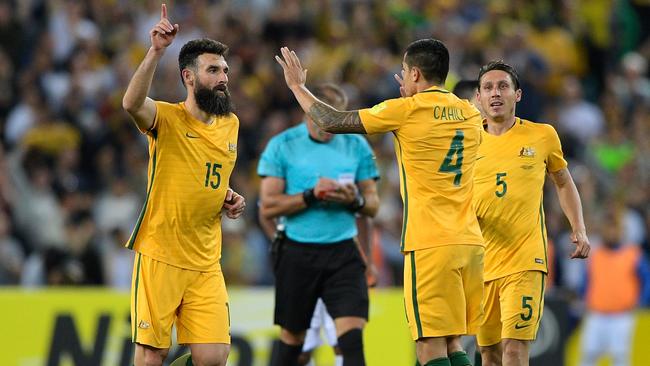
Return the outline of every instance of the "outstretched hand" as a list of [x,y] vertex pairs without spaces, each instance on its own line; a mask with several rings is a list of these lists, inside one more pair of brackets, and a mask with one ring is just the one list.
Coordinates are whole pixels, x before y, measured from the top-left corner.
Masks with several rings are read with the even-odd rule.
[[307,70],[302,67],[299,59],[294,50],[290,50],[286,47],[282,47],[281,50],[282,58],[276,55],[275,57],[276,61],[280,64],[283,69],[286,83],[289,88],[292,89],[296,87],[304,86],[306,80]]
[[161,6],[161,17],[159,22],[152,28],[150,32],[150,36],[152,47],[156,50],[162,50],[168,47],[173,41],[179,29],[179,24],[172,24],[169,20],[167,16],[167,9],[166,4],[163,3]]

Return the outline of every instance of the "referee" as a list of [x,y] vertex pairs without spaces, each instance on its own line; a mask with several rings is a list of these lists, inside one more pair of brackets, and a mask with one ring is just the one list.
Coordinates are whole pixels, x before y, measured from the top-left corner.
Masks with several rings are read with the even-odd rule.
[[[260,213],[266,220],[286,216],[285,236],[274,256],[274,269],[276,281],[274,323],[281,327],[279,350],[271,362],[272,366],[298,366],[298,360],[317,300],[321,298],[335,322],[338,344],[342,353],[344,366],[366,365],[363,353],[362,330],[368,320],[368,290],[365,273],[366,264],[354,241],[357,234],[356,215],[374,216],[380,206],[375,182],[379,177],[373,153],[367,141],[360,135],[334,135],[322,131],[306,116],[306,121],[279,134],[270,140],[260,159],[257,173],[262,177]],[[344,109],[348,98],[340,88],[332,84],[323,84],[314,89],[314,94],[335,108]]]

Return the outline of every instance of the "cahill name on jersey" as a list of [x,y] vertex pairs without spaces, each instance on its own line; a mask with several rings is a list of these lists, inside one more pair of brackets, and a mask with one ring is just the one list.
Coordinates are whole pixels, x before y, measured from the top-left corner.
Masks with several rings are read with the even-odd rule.
[[126,246],[159,261],[183,268],[200,271],[218,270],[221,252],[221,211],[237,156],[238,120],[234,113],[228,116],[215,118],[209,125],[195,119],[185,108],[183,103],[172,104],[156,101],[157,113],[153,127],[147,132],[150,158],[148,170],[148,182],[146,200],[133,232]]
[[481,120],[479,111],[468,102],[441,88],[432,87],[411,97],[387,100],[371,108],[358,111],[367,134],[393,131],[404,209],[401,249],[407,251],[450,245],[484,245],[480,230],[472,205],[474,164],[480,140]]
[[559,137],[553,127],[547,124],[535,123],[517,118],[512,128],[502,135],[496,136],[483,131],[483,141],[479,149],[475,174],[475,202],[476,212],[486,244],[484,271],[485,281],[489,281],[515,273],[528,270],[536,270],[547,272],[547,242],[543,206],[543,189],[546,173],[559,171],[567,166],[562,153]]

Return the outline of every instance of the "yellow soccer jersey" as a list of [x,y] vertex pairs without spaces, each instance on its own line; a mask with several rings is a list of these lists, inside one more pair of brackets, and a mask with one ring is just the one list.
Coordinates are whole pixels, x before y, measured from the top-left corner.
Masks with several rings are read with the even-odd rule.
[[215,119],[208,125],[194,118],[185,108],[183,103],[173,104],[157,101],[157,114],[152,129],[147,132],[150,158],[148,170],[148,184],[146,200],[139,218],[126,246],[159,261],[183,268],[200,271],[217,270],[221,253],[221,212],[230,178],[237,157],[238,119],[234,114]]
[[539,124],[517,118],[512,128],[500,136],[491,135],[484,131],[475,172],[475,202],[476,212],[486,244],[484,274],[484,280],[489,281],[511,274],[528,270],[536,270],[547,272],[546,234],[543,207],[543,188],[546,172],[555,172],[567,166],[563,156],[558,135],[552,126],[545,124]]
[[392,131],[394,135],[395,149],[399,167],[401,192],[404,206],[401,246],[402,252],[455,244],[483,245],[480,229],[472,206],[474,165],[481,135],[481,119],[479,111],[468,102],[441,88],[433,87],[409,97],[387,100],[369,109],[360,110],[359,115],[368,134]]

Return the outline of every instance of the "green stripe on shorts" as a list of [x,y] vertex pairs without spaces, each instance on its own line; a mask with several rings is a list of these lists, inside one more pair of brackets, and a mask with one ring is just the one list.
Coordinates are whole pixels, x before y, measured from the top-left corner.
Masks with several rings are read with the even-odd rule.
[[417,284],[416,277],[415,254],[415,250],[411,252],[411,260],[412,282],[412,298],[414,314],[414,320],[417,326],[418,338],[422,338],[422,327],[419,312],[417,296]]
[[139,278],[139,274],[141,258],[141,253],[138,253],[138,260],[136,268],[136,277],[134,289],[133,288],[134,294],[134,324],[132,325],[134,330],[133,333],[133,342],[136,342],[137,338],[138,320],[137,306],[138,302],[138,296]]

